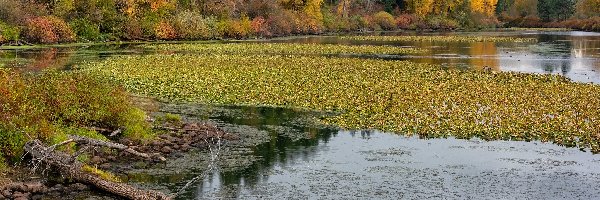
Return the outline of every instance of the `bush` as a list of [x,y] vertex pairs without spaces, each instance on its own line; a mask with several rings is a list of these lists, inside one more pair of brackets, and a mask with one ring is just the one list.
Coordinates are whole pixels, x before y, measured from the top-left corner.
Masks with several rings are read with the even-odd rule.
[[205,39],[214,38],[213,34],[214,30],[208,25],[211,23],[207,22],[213,19],[203,17],[199,13],[188,11],[184,11],[177,14],[173,19],[173,26],[177,32],[179,38],[192,40],[197,39]]
[[498,26],[500,24],[498,20],[495,16],[490,16],[486,14],[477,12],[475,13],[471,13],[471,20],[474,24],[475,27],[472,28],[494,28]]
[[156,25],[154,31],[155,29],[155,34],[157,39],[166,40],[171,40],[176,38],[177,36],[177,34],[175,30],[169,23],[164,20],[163,20]]
[[48,18],[48,19],[51,23],[53,30],[53,31],[58,37],[58,42],[71,42],[75,41],[76,37],[75,33],[73,31],[65,21],[57,17],[51,16],[46,18]]
[[52,25],[50,21],[45,18],[39,17],[26,20],[26,26],[24,32],[26,40],[33,42],[44,43],[56,43],[58,40],[58,36],[54,33]]
[[145,38],[156,38],[156,28],[162,20],[158,13],[152,12],[146,12],[139,22],[142,32],[142,37]]
[[259,37],[270,37],[271,35],[270,31],[269,33],[269,28],[267,22],[262,16],[258,16],[253,19],[251,23],[251,28],[255,35]]
[[451,19],[441,16],[434,16],[436,17],[431,17],[427,19],[427,23],[429,28],[433,29],[450,30],[458,28],[459,24],[455,20]]
[[399,28],[404,29],[409,29],[413,23],[414,22],[416,21],[416,17],[413,15],[408,14],[404,14],[395,18],[396,24]]
[[36,17],[26,20],[26,24],[25,28],[24,33],[26,39],[32,42],[48,44],[52,43],[63,42],[71,42],[75,40],[75,34],[67,24],[63,20],[56,17],[50,16],[44,17]]
[[19,40],[20,30],[18,27],[10,26],[3,22],[0,22],[0,43],[3,43],[13,41],[17,41]]
[[359,24],[366,30],[377,31],[382,30],[381,26],[376,22],[373,16],[365,15],[361,17],[360,22]]
[[4,156],[15,158],[21,153],[24,143],[31,139],[38,139],[50,143],[60,138],[60,134],[75,134],[96,137],[101,137],[92,132],[81,129],[81,127],[100,127],[112,129],[125,128],[124,134],[128,137],[139,140],[150,137],[149,125],[145,121],[145,114],[133,106],[127,93],[121,88],[96,78],[81,74],[61,72],[46,72],[35,75],[22,75],[15,72],[0,69],[0,106],[0,128],[0,149]]
[[142,27],[139,21],[138,21],[134,18],[128,18],[125,22],[123,38],[130,40],[135,39],[141,39],[143,36],[143,32]]
[[252,26],[251,22],[248,17],[244,16],[239,20],[232,20],[232,19],[224,21],[223,27],[222,28],[225,36],[227,37],[240,39],[247,38],[252,32]]
[[377,24],[381,28],[384,30],[392,30],[396,29],[396,23],[394,17],[390,14],[384,11],[381,11],[373,15],[373,22]]
[[101,37],[99,26],[86,19],[76,19],[70,22],[70,26],[74,32],[75,32],[79,39],[93,41],[99,40]]
[[295,18],[291,12],[283,10],[280,11],[272,14],[271,14],[267,20],[267,23],[269,28],[269,32],[273,34],[273,36],[289,35],[290,34],[294,31],[295,27]]

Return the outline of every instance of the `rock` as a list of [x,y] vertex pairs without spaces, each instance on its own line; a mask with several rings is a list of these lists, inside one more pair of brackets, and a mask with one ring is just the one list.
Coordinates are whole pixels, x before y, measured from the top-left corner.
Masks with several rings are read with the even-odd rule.
[[182,151],[187,151],[192,147],[187,144],[183,144],[180,149]]
[[14,198],[14,200],[28,200],[28,198],[26,197],[18,197]]
[[40,200],[45,196],[41,195],[37,194],[39,195],[35,195],[30,198],[33,200]]
[[166,154],[170,154],[173,150],[169,147],[167,146],[165,146],[161,148],[161,152]]
[[93,163],[97,163],[95,164],[100,163],[101,163],[102,159],[102,158],[98,156],[95,156],[91,158],[93,159],[89,160]]
[[27,183],[23,184],[25,185],[27,189],[26,191],[33,193],[43,193],[46,188],[45,187],[41,182],[29,182],[31,183]]
[[72,184],[68,187],[73,191],[81,191],[88,190],[89,188],[88,186],[80,183],[75,183],[73,184]]
[[180,148],[180,146],[176,144],[171,147],[175,150],[179,150]]
[[27,189],[27,187],[22,183],[12,183],[6,186],[6,188],[10,190],[17,191],[26,191]]
[[8,197],[12,196],[12,192],[11,194],[10,190],[6,189],[7,190],[3,190],[2,193],[3,196]]
[[198,130],[199,128],[198,124],[196,123],[187,123],[189,124],[185,124],[183,128],[183,130],[188,131],[194,130]]
[[116,157],[111,155],[112,156],[108,156],[107,159],[111,161],[114,161],[118,159]]
[[24,195],[25,194],[19,191],[17,191],[12,194],[12,198],[16,199],[19,198],[23,197]]
[[111,164],[109,163],[105,163],[99,166],[100,169],[106,170],[111,168]]
[[158,141],[155,140],[151,142],[151,145],[154,146],[161,146],[161,143]]
[[64,186],[61,184],[57,184],[53,186],[50,190],[51,191],[55,191],[62,192],[63,189],[64,191]]

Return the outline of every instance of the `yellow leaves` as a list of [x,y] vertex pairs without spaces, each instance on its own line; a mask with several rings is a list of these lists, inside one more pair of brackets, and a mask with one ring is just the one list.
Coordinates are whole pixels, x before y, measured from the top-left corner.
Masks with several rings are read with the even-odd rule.
[[485,14],[489,16],[493,16],[495,13],[495,11],[498,0],[472,0],[470,1],[471,11],[482,13]]

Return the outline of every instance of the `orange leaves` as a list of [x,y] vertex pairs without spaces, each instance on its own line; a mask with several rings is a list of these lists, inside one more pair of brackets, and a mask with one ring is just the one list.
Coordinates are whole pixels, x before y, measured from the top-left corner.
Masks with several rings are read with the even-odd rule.
[[155,30],[155,34],[158,39],[168,40],[177,38],[177,34],[174,28],[167,22],[163,20],[164,21],[162,21],[156,25]]
[[26,20],[26,24],[24,33],[26,38],[30,41],[49,44],[48,43],[66,42],[70,42],[75,40],[75,34],[71,29],[62,19],[52,16],[47,16],[45,17],[37,17],[31,18]]
[[261,16],[257,17],[256,17],[252,20],[251,25],[252,30],[257,36],[262,37],[266,36],[270,36],[271,34],[269,31],[268,24],[267,24],[265,19]]

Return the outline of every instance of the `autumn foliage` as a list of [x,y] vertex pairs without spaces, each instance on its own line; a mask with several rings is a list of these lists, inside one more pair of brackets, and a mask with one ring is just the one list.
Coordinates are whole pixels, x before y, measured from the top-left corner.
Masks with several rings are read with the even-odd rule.
[[44,17],[36,17],[26,20],[25,32],[25,38],[33,42],[49,44],[53,43],[64,42],[71,42],[75,40],[75,34],[67,24],[62,19],[52,16],[46,16]]
[[447,30],[492,28],[504,26],[539,27],[564,27],[585,30],[598,30],[597,20],[600,15],[600,0],[583,0],[567,1],[545,0],[450,0],[446,1],[430,0],[371,0],[367,1],[351,0],[253,0],[249,1],[229,0],[98,0],[90,1],[68,0],[53,1],[45,0],[0,0],[0,44],[22,39],[34,43],[50,43],[72,42],[76,40],[89,41],[122,40],[198,40],[203,39],[272,37],[305,34],[319,34],[327,32],[376,31],[386,30],[413,29]]

